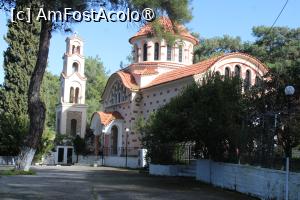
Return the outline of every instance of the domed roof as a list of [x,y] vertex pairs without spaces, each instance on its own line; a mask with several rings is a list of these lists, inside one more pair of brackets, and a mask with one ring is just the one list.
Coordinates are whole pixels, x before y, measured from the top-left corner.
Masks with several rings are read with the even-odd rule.
[[[165,17],[160,17],[158,20],[160,24],[162,24],[165,30],[165,31],[170,32],[174,34],[176,34],[182,37],[191,41],[194,45],[199,43],[198,39],[191,35],[183,25],[177,24],[173,24],[171,20],[169,18]],[[140,37],[149,36],[153,36],[155,33],[151,23],[148,23],[142,27],[134,36],[129,39],[129,41],[131,44],[133,40]]]

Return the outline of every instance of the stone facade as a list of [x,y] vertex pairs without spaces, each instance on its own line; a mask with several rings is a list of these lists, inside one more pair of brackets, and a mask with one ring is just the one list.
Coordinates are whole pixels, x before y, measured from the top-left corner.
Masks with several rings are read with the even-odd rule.
[[[82,116],[82,112],[76,111],[68,111],[67,114],[67,121],[66,134],[71,135],[75,135],[79,133],[81,132]],[[76,124],[75,128],[76,127],[75,131],[73,129],[72,131],[72,120],[76,120]],[[73,133],[75,132],[75,134]]]

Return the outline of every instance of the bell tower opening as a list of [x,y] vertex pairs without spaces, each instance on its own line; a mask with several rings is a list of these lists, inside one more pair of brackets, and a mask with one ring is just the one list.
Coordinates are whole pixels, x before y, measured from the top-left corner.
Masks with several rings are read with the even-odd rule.
[[147,44],[146,42],[143,46],[143,61],[147,61],[147,58],[148,50],[147,47],[148,49]]
[[76,104],[80,102],[78,100],[79,96],[79,90],[78,86],[75,90],[75,102]]
[[159,48],[159,43],[157,42],[155,43],[154,52],[154,60],[157,60],[155,61],[159,60],[159,55],[160,51],[159,53],[160,49],[159,51],[160,46]]
[[72,71],[73,73],[78,72],[78,63],[76,62],[74,62],[72,66]]

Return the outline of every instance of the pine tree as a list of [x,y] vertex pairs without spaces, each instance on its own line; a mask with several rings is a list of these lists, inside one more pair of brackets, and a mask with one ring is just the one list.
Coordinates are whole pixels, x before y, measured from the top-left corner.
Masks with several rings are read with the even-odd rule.
[[[36,20],[32,24],[22,21],[10,22],[8,24],[8,32],[4,40],[8,43],[8,47],[4,54],[4,73],[5,71],[4,83],[0,91],[0,134],[1,138],[0,145],[0,154],[17,154],[24,138],[28,131],[28,123],[29,121],[27,112],[28,110],[28,104],[27,104],[29,84],[32,73],[36,62],[36,58],[38,50],[40,25]],[[16,6],[16,9],[21,10],[25,7]]]

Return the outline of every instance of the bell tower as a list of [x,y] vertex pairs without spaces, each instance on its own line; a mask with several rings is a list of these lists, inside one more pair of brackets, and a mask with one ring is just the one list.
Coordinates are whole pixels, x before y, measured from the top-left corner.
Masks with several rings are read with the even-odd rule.
[[63,68],[60,79],[60,100],[59,104],[56,109],[56,132],[61,134],[65,134],[74,136],[78,135],[84,137],[86,129],[86,117],[87,107],[88,107],[85,103],[85,96],[86,78],[84,72],[83,40],[78,37],[76,33],[74,35],[66,39],[66,51],[63,56]]

